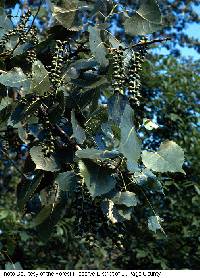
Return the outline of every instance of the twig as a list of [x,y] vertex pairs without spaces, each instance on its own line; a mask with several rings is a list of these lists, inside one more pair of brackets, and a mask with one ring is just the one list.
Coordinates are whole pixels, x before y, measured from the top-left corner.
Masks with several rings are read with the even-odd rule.
[[[131,182],[137,185],[140,190],[143,194],[150,207],[152,211],[156,218],[157,216],[157,214],[152,205],[143,189],[138,185],[137,181],[133,176],[132,179],[129,180],[133,181]],[[161,229],[161,230],[166,237],[167,237],[167,236],[163,228],[159,222]],[[135,179],[135,183],[134,181]]]
[[171,40],[171,38],[170,37],[166,37],[168,38],[156,39],[149,41],[140,42],[131,46],[131,48],[134,48],[139,46],[143,46],[150,45],[155,43],[159,43]]
[[10,262],[13,266],[14,271],[16,269],[15,265],[10,257],[7,253],[8,252],[3,250],[1,251],[0,252],[2,255],[7,257]]

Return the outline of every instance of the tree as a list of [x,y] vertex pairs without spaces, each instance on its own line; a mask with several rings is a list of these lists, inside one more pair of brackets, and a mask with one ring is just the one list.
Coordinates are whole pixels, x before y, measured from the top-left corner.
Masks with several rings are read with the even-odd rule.
[[[153,172],[183,172],[182,167],[184,159],[182,150],[175,142],[167,141],[152,148],[144,142],[143,146],[138,135],[142,128],[150,129],[156,126],[151,120],[142,120],[144,95],[140,96],[141,79],[140,79],[141,65],[146,55],[146,48],[153,43],[145,39],[130,47],[111,36],[104,28],[116,12],[110,0],[104,7],[110,17],[101,16],[98,5],[91,4],[86,7],[77,6],[77,1],[70,1],[71,5],[59,4],[53,6],[53,16],[58,22],[46,32],[38,35],[33,23],[26,27],[26,23],[31,14],[29,10],[12,31],[4,30],[2,36],[2,73],[0,77],[2,92],[10,94],[1,100],[2,126],[3,141],[9,138],[11,146],[18,146],[12,151],[20,153],[22,142],[27,150],[24,168],[17,166],[18,171],[22,172],[22,179],[18,187],[18,206],[26,215],[31,203],[39,201],[38,211],[34,210],[35,216],[29,224],[31,228],[36,227],[41,238],[47,238],[52,228],[67,211],[66,217],[70,218],[75,214],[79,233],[104,234],[109,229],[122,227],[115,223],[130,220],[140,201],[145,208],[144,214],[149,228],[154,231],[159,230],[164,231],[159,217],[152,207],[143,189],[145,185],[147,192],[154,191],[156,196],[162,192],[161,184]],[[132,34],[133,27],[137,31],[135,35],[143,35],[160,29],[161,15],[155,0],[147,8],[150,12],[147,18],[144,8],[145,0],[137,12],[130,17],[124,14],[123,23],[126,33]],[[92,18],[94,24],[90,24],[84,32],[80,32],[81,23],[77,14],[87,10],[87,16]],[[11,141],[6,125],[10,126],[16,141]],[[3,14],[4,22],[11,28],[9,20]],[[8,158],[8,151],[4,148],[3,153]],[[149,148],[143,151],[141,157],[141,149],[144,146]],[[144,19],[140,16],[143,11]],[[25,57],[27,62],[23,64]]]

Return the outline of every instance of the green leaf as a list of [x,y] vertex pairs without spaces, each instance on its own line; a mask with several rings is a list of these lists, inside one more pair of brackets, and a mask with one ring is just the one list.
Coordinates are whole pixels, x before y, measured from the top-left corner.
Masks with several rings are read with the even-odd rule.
[[120,192],[115,195],[112,199],[112,201],[116,204],[120,205],[124,205],[128,207],[136,206],[137,205],[139,201],[135,193],[127,191],[125,192]]
[[155,32],[159,30],[164,26],[161,25],[161,21],[162,19],[160,10],[156,0],[142,0],[139,8],[135,13],[134,15],[125,19],[124,24],[125,29],[126,33],[132,36],[137,35],[144,35]]
[[151,130],[159,128],[160,127],[149,119],[144,118],[143,120],[143,124],[146,129],[151,131]]
[[158,152],[153,152],[143,151],[142,154],[142,160],[145,166],[150,169],[157,172],[178,172],[185,173],[183,169],[182,170],[182,166],[184,162],[184,153],[183,149],[174,142],[172,141],[166,141],[160,145]]
[[81,72],[81,70],[85,70],[83,71],[89,70],[97,66],[97,62],[93,59],[80,59],[74,62],[69,65],[66,66],[66,68],[64,67],[66,70],[65,74],[63,76],[67,75],[68,76],[72,79],[77,79],[79,76]]
[[27,77],[20,68],[15,68],[10,71],[5,73],[2,73],[0,76],[0,83],[4,85],[5,86],[17,88],[19,88],[23,87],[25,89],[23,90],[28,90],[30,86],[30,82]]
[[93,14],[94,16],[94,14],[98,16],[99,17],[105,17],[109,15],[112,10],[113,6],[113,1],[111,0],[106,0],[108,1],[102,0],[97,0],[96,2],[95,0],[94,8],[92,12]]
[[43,218],[44,221],[39,225],[37,225],[37,230],[39,238],[44,241],[47,242],[53,230],[53,228],[63,216],[65,213],[65,205],[61,204],[63,203],[58,203],[50,213],[46,218]]
[[7,128],[8,123],[7,122],[9,119],[10,115],[12,111],[12,105],[10,105],[8,106],[2,110],[0,112],[0,130],[3,129]]
[[71,120],[73,132],[73,135],[76,139],[78,144],[83,144],[84,140],[85,142],[86,136],[84,129],[81,127],[80,126],[78,123],[78,122],[75,117],[75,114],[74,109],[71,113]]
[[9,262],[8,261],[5,265],[5,270],[23,270],[22,266],[21,266],[20,262],[13,263]]
[[5,13],[5,9],[4,8],[0,8],[0,38],[2,38],[2,37],[8,30],[12,30],[13,28],[11,20],[7,17]]
[[65,191],[74,191],[75,188],[77,183],[76,177],[73,171],[69,171],[67,172],[59,173],[55,180],[55,181],[58,185],[60,190]]
[[67,0],[60,6],[53,5],[53,17],[63,26],[68,29],[77,30],[81,29],[81,22],[78,17],[78,12],[81,7],[82,6],[78,6],[79,2],[80,1],[74,0]]
[[96,60],[100,65],[104,67],[108,66],[109,63],[107,57],[106,59],[107,52],[103,42],[102,43],[102,39],[104,32],[96,27],[89,26],[88,30],[89,32],[89,41],[90,49]]
[[20,120],[21,122],[24,119],[25,115],[25,106],[26,108],[25,104],[21,103],[20,103],[17,105],[16,106],[12,112],[12,114],[11,114],[9,119],[8,120],[8,125],[15,127],[17,127],[21,126]]
[[7,210],[0,208],[0,221],[2,221],[2,220],[7,218],[9,214],[9,210]]
[[21,139],[23,143],[28,144],[30,143],[30,140],[28,140],[28,134],[26,130],[23,126],[24,125],[22,125],[18,127],[18,135],[20,139]]
[[32,159],[36,166],[36,169],[41,169],[45,171],[55,172],[60,170],[60,166],[57,160],[52,155],[49,157],[45,157],[41,146],[35,146],[30,149],[30,154]]
[[119,149],[123,155],[127,158],[127,164],[132,166],[132,170],[137,170],[138,168],[137,163],[141,153],[141,142],[137,135],[134,127],[132,118],[133,114],[133,111],[129,105],[126,105],[121,121],[120,125],[121,133],[121,137]]
[[48,205],[42,208],[35,218],[31,221],[30,225],[30,229],[31,228],[35,227],[43,223],[51,214],[53,210],[52,204],[51,204],[49,205]]
[[28,180],[23,184],[19,186],[18,195],[17,205],[22,212],[26,204],[32,197],[36,190],[40,184],[43,177],[43,175],[39,174],[37,174],[32,181]]
[[149,190],[154,191],[152,192],[156,191],[164,194],[162,186],[156,175],[153,174],[149,169],[145,168],[140,172],[136,172],[134,173],[134,177],[138,184],[139,185],[142,187],[147,188]]
[[106,151],[100,150],[98,150],[94,148],[86,149],[76,151],[76,156],[82,159],[84,158],[91,159],[97,159],[102,160],[102,161],[106,159],[115,157],[119,155],[119,153],[116,149],[116,151],[112,151],[104,150]]
[[163,229],[160,223],[162,220],[158,215],[154,216],[150,216],[148,219],[148,226],[149,230],[150,230],[154,232],[156,232],[158,230],[162,230],[163,232]]
[[85,161],[79,161],[79,166],[80,172],[92,197],[100,196],[109,192],[115,187],[116,183],[115,179],[112,177],[110,172],[105,168],[101,167],[97,164],[93,162],[88,160],[83,160]]
[[38,95],[43,95],[46,91],[47,93],[50,87],[50,84],[48,72],[45,68],[43,64],[38,60],[39,61],[35,61],[32,66],[32,75],[31,86],[30,91],[34,92]]
[[5,97],[1,100],[0,107],[0,111],[1,111],[8,106],[13,102],[13,99],[9,97]]

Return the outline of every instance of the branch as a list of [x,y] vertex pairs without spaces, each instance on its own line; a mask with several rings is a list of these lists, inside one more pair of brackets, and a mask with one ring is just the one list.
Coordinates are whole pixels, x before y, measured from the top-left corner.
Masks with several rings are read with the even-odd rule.
[[171,40],[171,38],[169,37],[166,38],[158,39],[151,40],[153,41],[148,41],[140,42],[131,46],[131,48],[133,48],[141,46],[145,46],[150,45],[155,43],[159,43]]

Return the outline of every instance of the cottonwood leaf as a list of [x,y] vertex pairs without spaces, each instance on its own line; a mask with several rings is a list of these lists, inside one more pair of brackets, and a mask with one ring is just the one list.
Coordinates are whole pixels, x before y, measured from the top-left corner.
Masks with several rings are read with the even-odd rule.
[[79,166],[80,172],[92,197],[100,196],[105,194],[109,192],[114,188],[116,184],[116,180],[112,177],[110,172],[108,170],[89,160],[82,160],[80,161],[79,162]]
[[72,122],[73,135],[76,139],[78,143],[79,144],[83,144],[84,140],[85,142],[86,136],[84,129],[79,125],[77,120],[76,119],[74,110],[72,110],[71,115],[71,124]]
[[63,26],[68,29],[76,30],[80,30],[82,28],[81,26],[81,22],[78,16],[78,13],[81,8],[85,8],[84,7],[79,1],[75,0],[65,0],[67,1],[63,2],[61,6],[58,6],[54,5],[53,8],[53,17]]
[[161,17],[161,13],[158,5],[156,0],[142,0],[139,8],[135,13],[134,15],[125,19],[124,24],[125,30],[128,34],[133,36],[136,35],[144,35],[155,32],[159,30],[163,27],[161,23],[162,18]]
[[[55,206],[51,211],[49,215],[50,216],[47,216],[41,224],[37,225],[37,230],[39,238],[44,241],[47,241],[53,230],[53,228],[64,215],[65,213],[65,204],[64,204],[61,202],[55,205]],[[52,205],[51,206],[52,208]]]
[[76,156],[82,159],[84,158],[91,159],[98,159],[103,161],[104,160],[109,158],[113,158],[117,156],[118,156],[119,152],[116,150],[111,151],[105,150],[100,150],[93,148],[87,148],[89,149],[85,149],[76,151]]
[[43,175],[39,174],[38,174],[32,179],[34,180],[27,180],[25,184],[19,187],[17,201],[18,206],[21,211],[23,210],[26,204],[32,197],[36,190],[40,184],[43,177]]
[[43,223],[51,214],[53,209],[52,204],[51,204],[49,205],[48,205],[42,208],[41,210],[32,221],[30,224],[30,228],[36,227],[37,226]]
[[24,125],[22,125],[18,127],[18,135],[22,142],[26,144],[29,144],[30,142],[30,140],[28,140],[28,134],[26,130],[23,126]]
[[32,75],[31,86],[30,90],[38,95],[42,95],[49,90],[50,84],[48,71],[47,71],[42,63],[38,60],[32,64]]
[[137,134],[134,127],[132,118],[133,116],[133,111],[129,105],[126,105],[123,115],[121,119],[120,127],[121,131],[121,137],[119,149],[123,155],[127,158],[127,164],[131,166],[133,170],[137,170],[138,168],[137,163],[141,153],[141,142],[137,135]]
[[50,157],[45,157],[44,153],[41,146],[35,146],[30,149],[30,154],[32,159],[36,166],[36,169],[41,169],[45,171],[55,172],[60,170],[60,166],[58,162],[52,154]]
[[104,31],[97,28],[98,27],[89,26],[88,30],[89,32],[89,41],[90,49],[96,60],[100,65],[104,67],[108,66],[109,63],[107,57],[106,59],[107,51],[102,40],[102,38],[104,34]]
[[68,172],[59,173],[55,180],[55,181],[58,185],[60,190],[63,191],[74,191],[76,185],[77,179],[76,181],[76,177],[73,171],[66,171]]
[[143,151],[142,154],[142,160],[145,166],[150,169],[157,172],[178,172],[185,173],[183,169],[182,168],[184,161],[184,152],[182,148],[174,142],[172,141],[167,141],[163,143],[160,146],[159,150],[156,152]]
[[0,76],[0,83],[4,85],[5,86],[17,88],[19,88],[23,87],[25,89],[23,90],[28,90],[30,86],[30,82],[27,77],[23,72],[21,68],[19,68],[15,67],[15,68],[8,72],[4,73],[3,72]]
[[4,8],[0,8],[0,38],[2,38],[2,37],[8,30],[12,30],[13,28],[12,22],[11,21],[7,16],[5,13],[5,9]]
[[94,5],[94,9],[93,9],[92,13],[98,15],[100,17],[104,17],[108,16],[110,12],[111,12],[113,7],[113,3],[112,0],[96,0]]
[[158,230],[162,230],[164,232],[162,227],[160,223],[162,220],[158,215],[154,215],[156,216],[150,216],[148,219],[148,226],[149,230],[154,231],[152,232],[156,232]]
[[2,99],[0,103],[0,111],[1,111],[8,106],[13,102],[13,99],[9,97],[6,97],[2,98]]
[[5,270],[23,270],[22,266],[21,266],[20,262],[13,263],[9,262],[8,261],[5,265]]
[[126,192],[120,192],[115,195],[112,199],[112,201],[116,204],[120,205],[124,205],[128,207],[136,206],[137,205],[139,201],[135,193],[128,191],[124,191]]
[[162,186],[156,175],[153,174],[149,169],[145,168],[140,172],[135,172],[134,174],[134,178],[138,184],[139,185],[142,187],[146,187],[149,190],[155,192],[153,191],[159,192],[164,194]]
[[159,128],[160,127],[149,119],[145,119],[147,118],[143,119],[143,124],[146,129],[151,131],[151,130]]

